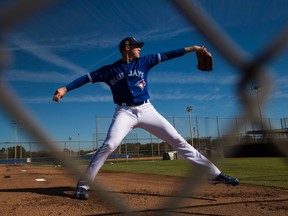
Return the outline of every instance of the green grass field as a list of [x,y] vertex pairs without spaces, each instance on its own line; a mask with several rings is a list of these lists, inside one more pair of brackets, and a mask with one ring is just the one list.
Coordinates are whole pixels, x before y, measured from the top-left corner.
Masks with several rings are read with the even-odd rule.
[[[215,163],[220,170],[229,175],[236,177],[240,179],[241,183],[245,183],[258,185],[271,186],[281,188],[288,189],[288,158],[238,158],[236,159],[224,159],[220,161]],[[153,161],[140,161],[106,162],[101,170],[132,172],[166,175],[177,176],[187,176],[188,174],[193,172],[192,166],[188,162],[187,160],[175,160],[171,161],[167,160],[157,160]]]

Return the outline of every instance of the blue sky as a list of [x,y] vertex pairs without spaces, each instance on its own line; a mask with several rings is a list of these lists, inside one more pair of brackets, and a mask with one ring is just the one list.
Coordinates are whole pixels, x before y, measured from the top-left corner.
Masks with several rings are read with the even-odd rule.
[[[142,49],[141,55],[166,51],[192,45],[205,45],[212,53],[214,57],[214,71],[210,73],[199,72],[196,67],[196,58],[194,53],[160,64],[151,71],[149,78],[151,100],[155,107],[165,116],[187,116],[185,109],[189,104],[193,107],[192,116],[213,117],[236,117],[240,112],[239,102],[235,93],[235,85],[238,79],[238,71],[224,59],[214,47],[199,34],[196,28],[188,24],[183,16],[170,1],[162,0],[127,0],[123,1],[113,0],[87,0],[81,1],[71,0],[57,5],[33,17],[10,31],[4,38],[5,46],[4,50],[11,54],[12,62],[7,68],[3,77],[15,90],[21,100],[35,115],[42,124],[57,140],[66,140],[70,137],[75,140],[79,132],[82,140],[91,140],[95,129],[95,116],[111,116],[114,111],[114,107],[109,89],[103,84],[88,84],[83,87],[68,93],[59,104],[52,101],[52,95],[56,89],[67,84],[75,78],[104,65],[109,64],[119,59],[118,45],[120,40],[127,36],[133,36],[141,41],[145,41],[145,45]],[[264,48],[287,23],[288,19],[288,2],[284,0],[200,0],[199,3],[236,43],[252,55]],[[268,64],[275,87],[267,104],[263,105],[263,113],[266,117],[275,118],[288,117],[287,88],[288,77],[287,72],[288,57],[287,50]],[[0,142],[7,141],[13,141],[13,127],[11,123],[11,117],[6,117],[1,108],[0,119]],[[0,10],[9,1],[0,0]]]

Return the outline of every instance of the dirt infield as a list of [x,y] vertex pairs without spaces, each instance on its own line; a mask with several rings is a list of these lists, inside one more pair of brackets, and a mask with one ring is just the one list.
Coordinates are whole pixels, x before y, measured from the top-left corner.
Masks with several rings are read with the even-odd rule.
[[[110,172],[100,172],[98,179],[108,185],[110,193],[120,198],[122,202],[130,206],[137,215],[212,215],[216,216],[225,215],[270,215],[287,215],[288,207],[288,191],[274,188],[247,185],[243,184],[237,187],[227,187],[224,185],[211,185],[207,184],[203,185],[195,191],[190,192],[181,201],[177,207],[166,210],[169,212],[163,212],[163,205],[173,199],[176,190],[183,182],[185,178],[138,174]],[[103,200],[97,191],[90,191],[90,200],[77,200],[72,197],[75,183],[75,179],[62,168],[49,166],[39,167],[24,165],[26,166],[0,166],[0,203],[1,215],[108,215],[122,215],[107,202]]]

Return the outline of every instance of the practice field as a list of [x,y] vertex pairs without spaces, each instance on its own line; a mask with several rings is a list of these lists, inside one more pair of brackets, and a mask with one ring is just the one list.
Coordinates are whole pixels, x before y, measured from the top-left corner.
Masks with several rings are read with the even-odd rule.
[[[177,206],[163,212],[168,203],[175,198],[175,195],[187,179],[186,177],[139,173],[129,172],[108,171],[113,167],[124,166],[124,163],[115,164],[111,162],[104,166],[105,170],[100,172],[97,179],[106,185],[107,189],[113,197],[120,198],[121,202],[127,205],[138,215],[169,215],[190,215],[269,215],[286,215],[288,210],[288,190],[274,187],[260,186],[244,183],[237,187],[228,187],[224,185],[211,185],[204,183],[199,186],[196,191],[186,191],[186,193]],[[38,166],[22,165],[24,166],[16,166],[12,165],[8,166],[2,165],[0,168],[0,201],[1,215],[102,215],[121,215],[113,206],[114,204],[104,200],[99,192],[95,191],[90,191],[90,200],[77,200],[72,197],[75,184],[75,180],[71,174],[67,173],[63,167],[53,167],[52,165]],[[225,170],[229,167],[226,163]]]

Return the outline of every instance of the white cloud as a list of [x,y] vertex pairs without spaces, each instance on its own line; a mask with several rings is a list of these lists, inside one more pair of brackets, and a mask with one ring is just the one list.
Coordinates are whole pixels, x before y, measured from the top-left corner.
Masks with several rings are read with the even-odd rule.
[[182,100],[191,99],[199,101],[218,101],[223,99],[229,97],[229,96],[222,94],[187,94],[187,92],[183,92],[182,90],[173,89],[171,90],[159,93],[154,93],[154,92],[150,94],[154,101],[155,100]]
[[[83,102],[112,102],[113,100],[111,95],[97,95],[93,96],[89,95],[84,95],[80,97],[75,97],[71,96],[63,98],[61,101],[61,103],[69,103],[74,102],[72,103],[78,102],[76,103]],[[31,97],[21,98],[22,101],[27,103],[30,104],[44,104],[51,103],[52,101],[52,96],[49,97],[45,96],[41,97],[39,96],[37,97]]]
[[112,95],[84,95],[80,97],[69,97],[65,98],[65,102],[113,102],[113,100]]
[[[152,93],[150,94],[152,99],[155,100],[165,100],[163,101],[170,100],[183,100],[192,99],[198,101],[218,101],[229,97],[229,96],[222,94],[188,94],[185,92],[180,91],[182,90],[177,90],[172,90],[166,91],[162,93]],[[77,102],[85,103],[86,102],[106,102],[113,103],[113,99],[111,94],[108,94],[104,95],[83,95],[76,97],[78,96],[72,96],[66,97],[62,99],[62,102],[66,103]],[[43,104],[50,103],[52,99],[52,97],[45,97],[47,96],[42,97],[38,96],[39,97],[30,97],[22,98],[23,101],[28,103],[35,104],[35,103],[39,104]]]
[[273,94],[273,98],[276,99],[287,99],[288,97],[288,93],[286,92],[281,91],[277,91],[277,92]]
[[178,72],[158,72],[150,75],[149,80],[152,83],[166,83],[183,84],[196,83],[207,84],[211,83],[215,84],[215,83],[219,84],[226,85],[232,84],[236,82],[237,78],[235,75],[224,75],[226,76],[221,78],[221,77],[214,75],[210,74],[206,76],[202,74],[197,75],[197,74]]
[[[203,74],[198,74],[200,75],[190,73],[176,72],[158,72],[150,75],[148,79],[149,83],[170,84],[191,84],[195,83],[202,84],[214,84],[216,83],[220,85],[227,85],[235,83],[236,79],[237,79],[235,75],[226,75],[222,78],[215,75],[203,76]],[[52,71],[37,71],[37,72],[22,70],[8,70],[7,73],[6,78],[11,81],[21,81],[42,83],[65,83],[69,82],[78,77],[78,74],[64,74],[60,72]],[[110,89],[105,85],[101,85],[105,90]],[[93,67],[93,65],[89,67]]]
[[44,71],[34,72],[22,70],[9,70],[5,72],[7,73],[5,77],[8,81],[20,81],[38,83],[66,83],[71,81],[71,75],[65,74],[58,72],[51,71],[43,72]]
[[40,50],[38,45],[31,41],[24,38],[21,38],[11,37],[10,40],[13,43],[23,50],[24,50],[37,57],[40,59],[63,68],[67,69],[73,73],[74,74],[80,75],[84,73],[87,73],[86,69],[82,68],[68,60],[49,51],[42,48]]

